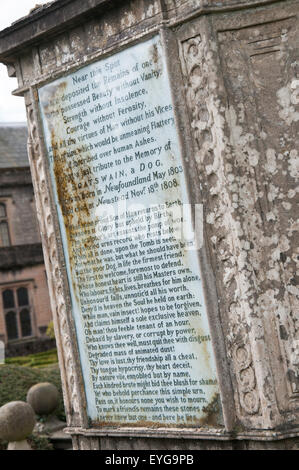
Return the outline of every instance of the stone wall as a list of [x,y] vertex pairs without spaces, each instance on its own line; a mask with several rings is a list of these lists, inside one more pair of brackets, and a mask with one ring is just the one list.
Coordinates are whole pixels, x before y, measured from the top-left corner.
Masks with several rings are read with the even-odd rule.
[[26,245],[40,243],[40,237],[36,214],[36,210],[30,172],[29,168],[25,169],[8,169],[0,171],[0,201],[6,202],[7,214],[11,241],[11,245]]
[[[44,265],[39,260],[39,264],[30,265],[30,261],[26,266],[20,267],[19,265],[9,269],[0,269],[0,333],[4,338],[7,344],[6,330],[3,313],[4,309],[2,296],[2,292],[7,289],[16,289],[24,286],[28,291],[30,306],[31,308],[32,338],[24,338],[25,343],[34,339],[42,340],[49,339],[46,335],[46,330],[52,318],[46,273]],[[11,351],[26,351],[27,347],[18,346],[23,340],[19,338],[16,346],[12,345]],[[44,343],[47,350],[48,348],[46,343],[42,342],[37,348],[40,348]],[[32,345],[29,350],[33,350],[36,346]],[[40,258],[40,247],[38,247],[39,255]]]
[[43,263],[43,256],[41,244],[24,244],[8,247],[0,247],[0,270],[3,271],[11,270],[16,270],[30,266],[38,265]]
[[[29,168],[0,168],[0,202],[5,205],[10,242],[10,246],[0,247],[0,336],[6,344],[6,352],[7,356],[36,352],[43,348],[47,349],[54,344],[45,335],[47,327],[52,318],[48,290],[46,273],[44,265],[43,254],[39,229],[36,214],[36,209],[30,172]],[[20,287],[26,287],[29,297],[31,314],[32,336],[28,342],[28,338],[20,338],[9,347],[7,345],[7,335],[4,317],[4,308],[2,294],[6,289],[16,289]],[[5,156],[2,157],[5,162]]]
[[5,357],[9,357],[24,356],[34,354],[52,349],[54,349],[56,346],[55,340],[52,340],[48,338],[36,338],[32,340],[26,340],[18,342],[10,343],[6,346],[5,351]]

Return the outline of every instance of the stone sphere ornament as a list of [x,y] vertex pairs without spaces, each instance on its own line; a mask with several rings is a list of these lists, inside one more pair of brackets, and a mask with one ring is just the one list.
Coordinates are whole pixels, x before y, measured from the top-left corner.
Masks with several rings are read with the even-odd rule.
[[34,428],[36,421],[35,414],[32,408],[29,403],[24,402],[20,401],[14,401],[8,403],[4,405],[0,408],[0,439],[11,442],[20,441],[24,441],[32,432]]
[[30,388],[27,394],[27,401],[31,406],[37,415],[48,415],[55,411],[59,403],[59,392],[56,386],[50,383],[44,382],[46,383],[39,383],[35,385]]

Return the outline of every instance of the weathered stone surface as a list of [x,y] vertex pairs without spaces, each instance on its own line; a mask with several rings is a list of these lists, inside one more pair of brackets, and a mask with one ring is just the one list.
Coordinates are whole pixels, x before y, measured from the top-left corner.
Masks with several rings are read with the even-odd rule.
[[28,403],[20,401],[13,401],[15,402],[10,402],[0,408],[0,438],[7,441],[11,442],[18,441],[23,441],[30,435],[33,430],[36,421],[34,412],[32,408]]
[[56,416],[52,415],[49,415],[46,420],[42,422],[38,422],[35,427],[34,432],[41,435],[45,434],[49,434],[52,436],[53,433],[58,432],[65,428],[66,427],[66,423],[59,420]]
[[[170,447],[178,445],[177,436],[184,436],[186,447],[192,449],[192,439],[204,437],[209,448],[253,448],[298,447],[297,440],[288,439],[299,434],[298,349],[298,298],[296,270],[298,259],[296,209],[298,166],[298,49],[298,0],[273,1],[267,0],[186,1],[180,0],[115,2],[94,0],[87,3],[59,1],[36,12],[1,35],[0,59],[14,65],[19,83],[17,94],[25,96],[29,127],[29,151],[45,252],[53,308],[61,347],[60,356],[63,373],[66,408],[76,448],[112,448],[122,432],[122,448],[153,446],[158,433]],[[202,255],[204,278],[208,279],[206,293],[209,298],[210,321],[218,366],[221,397],[225,420],[225,429],[174,430],[146,428],[121,430],[89,429],[76,347],[70,297],[50,185],[36,90],[55,79],[75,71],[88,64],[115,53],[159,32],[162,37],[171,75],[177,125],[182,142],[182,150],[193,200],[204,202],[206,249]],[[232,439],[237,435],[243,442],[211,443],[210,439]],[[277,445],[265,441],[286,438]],[[93,19],[85,16],[89,8]],[[193,447],[203,448],[201,441]]]
[[32,407],[36,414],[41,415],[47,415],[52,413],[57,408],[59,401],[59,394],[58,390],[56,386],[50,383],[40,383],[35,385],[30,388],[27,394],[27,401]]

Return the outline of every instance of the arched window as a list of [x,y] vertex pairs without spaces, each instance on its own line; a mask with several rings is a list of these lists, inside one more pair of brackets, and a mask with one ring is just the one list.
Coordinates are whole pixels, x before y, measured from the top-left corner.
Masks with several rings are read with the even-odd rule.
[[12,311],[9,311],[5,316],[6,329],[7,333],[8,340],[13,340],[18,338],[18,334],[17,317],[16,312]]
[[28,296],[28,292],[27,288],[23,287],[22,287],[17,290],[18,305],[21,306],[25,306],[29,305]]
[[4,312],[7,337],[8,341],[25,337],[29,337],[33,335],[31,316],[31,310],[29,301],[28,288],[21,286],[23,287],[14,288],[14,287],[3,290],[2,297]]
[[4,291],[2,295],[3,295],[3,301],[4,309],[12,308],[15,307],[14,297],[14,293],[13,290],[9,289],[8,289]]
[[10,241],[8,225],[7,217],[6,208],[5,204],[1,203],[0,204],[0,246],[4,247],[9,246],[10,246]]
[[31,325],[31,321],[30,314],[28,309],[23,309],[22,311],[21,309],[20,315],[21,333],[22,337],[27,337],[32,335]]

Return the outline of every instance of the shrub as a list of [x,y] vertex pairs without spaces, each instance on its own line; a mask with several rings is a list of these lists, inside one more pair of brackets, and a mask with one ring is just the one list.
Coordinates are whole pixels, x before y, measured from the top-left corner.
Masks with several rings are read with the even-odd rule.
[[57,386],[60,393],[60,402],[55,414],[60,420],[65,420],[65,415],[63,402],[62,391],[59,367],[56,365],[49,367],[37,368],[25,367],[7,364],[3,365],[0,365],[0,407],[11,401],[26,401],[27,392],[31,386],[41,382],[50,382]]
[[53,349],[43,352],[24,356],[8,358],[4,359],[6,364],[23,366],[28,367],[38,367],[38,368],[49,365],[58,363],[57,349]]
[[53,321],[51,321],[48,326],[47,328],[46,335],[51,339],[55,339],[55,336],[54,325]]

